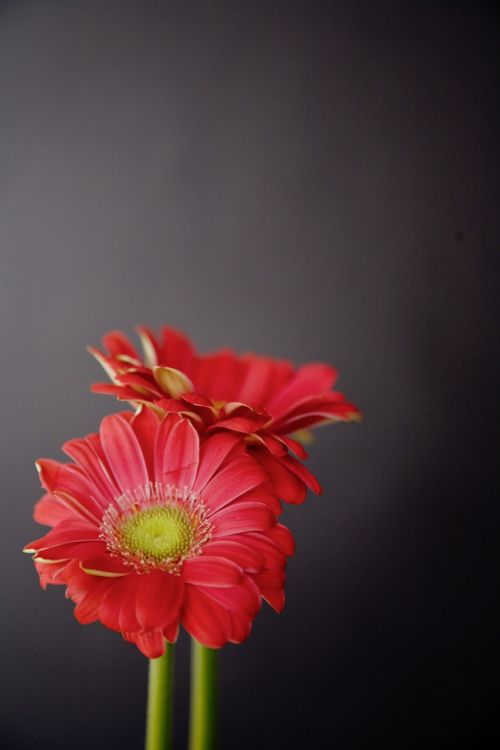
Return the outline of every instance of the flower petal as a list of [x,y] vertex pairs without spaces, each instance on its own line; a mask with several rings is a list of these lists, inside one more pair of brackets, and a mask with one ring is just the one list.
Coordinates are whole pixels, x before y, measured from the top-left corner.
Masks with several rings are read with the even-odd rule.
[[182,570],[182,578],[186,583],[204,586],[213,586],[220,587],[233,586],[239,583],[242,579],[242,572],[240,567],[233,562],[225,558],[205,555],[192,558],[185,561]]
[[228,588],[216,587],[202,587],[201,590],[207,595],[226,609],[238,613],[244,613],[253,619],[261,607],[261,597],[259,589],[255,582],[250,577],[246,576],[239,585]]
[[136,608],[137,618],[142,628],[147,631],[157,629],[163,630],[173,622],[178,620],[183,597],[184,586],[181,578],[161,571],[154,571],[141,577],[141,582],[137,592],[136,601]]
[[193,486],[199,462],[199,436],[190,421],[185,419],[181,419],[172,427],[163,455],[158,456],[155,448],[155,456],[158,460],[155,464],[155,473],[157,481],[172,484],[180,488]]
[[300,479],[282,463],[282,459],[272,456],[265,450],[259,448],[252,451],[252,454],[266,472],[272,482],[274,492],[282,501],[292,504],[299,504],[304,501],[307,493],[306,485]]
[[164,392],[173,398],[178,398],[184,393],[192,391],[194,388],[192,383],[184,373],[172,367],[160,366],[153,367],[153,374],[156,382]]
[[246,543],[252,546],[252,548],[259,552],[264,562],[261,569],[280,570],[284,570],[286,563],[286,557],[277,544],[269,537],[271,530],[263,534],[254,532],[244,535],[239,535],[238,539],[241,539],[242,543]]
[[86,521],[74,515],[71,519],[61,521],[54,528],[49,531],[42,537],[32,542],[25,546],[24,551],[29,552],[35,552],[63,544],[75,542],[99,541],[99,527]]
[[231,633],[232,625],[228,611],[213,600],[195,586],[186,584],[185,596],[182,614],[182,623],[190,635],[202,644],[210,648],[220,648],[228,641]]
[[227,466],[216,474],[205,487],[203,491],[203,499],[209,511],[209,515],[216,512],[247,492],[268,482],[268,477],[261,467],[248,454],[243,454],[230,461]]
[[231,623],[231,634],[229,640],[230,643],[239,644],[246,640],[250,634],[252,629],[252,620],[248,618],[248,616],[239,612],[238,613],[232,612],[228,612]]
[[35,505],[33,517],[38,523],[49,526],[54,526],[61,521],[75,518],[74,512],[70,510],[50,494],[45,494]]
[[193,488],[194,490],[199,492],[203,490],[209,481],[235,450],[237,446],[243,446],[241,437],[228,432],[221,432],[206,439],[201,446],[200,459],[197,476]]
[[[223,557],[234,562],[241,568],[247,571],[253,572],[257,572],[264,567],[264,559],[260,553],[249,545],[241,543],[237,536],[234,541],[225,537],[206,543],[203,550],[205,555]],[[243,539],[244,535],[238,535]]]
[[264,405],[267,401],[272,392],[276,374],[278,362],[272,358],[252,354],[248,354],[241,358],[245,373],[239,391],[239,398],[243,401],[252,401]]
[[133,417],[130,424],[141,446],[142,451],[147,467],[149,478],[154,481],[154,450],[156,434],[159,427],[160,422],[158,417],[153,410],[141,404],[137,411]]
[[337,373],[335,369],[327,364],[319,363],[309,363],[298,368],[294,375],[286,386],[279,390],[269,403],[269,410],[272,414],[274,418],[281,416],[293,407],[298,400],[313,395],[319,395],[328,392],[337,378]]
[[167,454],[169,437],[172,431],[182,418],[177,414],[168,414],[161,421],[156,433],[154,448],[154,465],[155,479],[161,482],[164,471],[165,458]]
[[34,557],[35,561],[60,561],[73,559],[80,560],[87,557],[92,557],[103,553],[104,546],[102,541],[82,540],[78,540],[59,544],[39,550]]
[[143,633],[123,634],[126,639],[135,644],[146,657],[152,659],[158,658],[165,653],[165,639],[161,631],[151,631]]
[[167,365],[191,376],[195,354],[192,344],[188,337],[184,334],[177,330],[169,327],[163,327],[161,332],[162,334],[162,343],[160,347],[160,364]]
[[275,543],[286,556],[293,556],[295,553],[295,540],[290,530],[282,524],[277,523],[268,533],[268,537]]
[[119,577],[131,574],[131,569],[125,566],[120,558],[111,556],[106,550],[102,553],[91,557],[86,556],[80,560],[80,568],[89,575],[101,577]]
[[318,481],[310,471],[304,467],[301,463],[291,456],[288,455],[278,459],[284,466],[295,474],[298,478],[304,482],[304,484],[316,494],[322,494],[323,491],[321,486]]
[[152,368],[158,364],[159,356],[159,349],[155,338],[152,332],[146,326],[138,326],[136,330],[141,342],[144,362],[146,366]]
[[262,596],[270,605],[274,609],[279,613],[283,610],[285,602],[284,585],[285,579],[285,575],[283,571],[275,570],[267,570],[252,576],[256,583],[260,591]]
[[35,463],[42,485],[49,493],[55,497],[66,507],[74,513],[76,517],[81,517],[94,523],[98,523],[102,515],[102,502],[100,503],[93,498],[100,496],[98,490],[74,465],[64,464],[48,459],[41,459]]
[[64,574],[65,569],[68,563],[65,561],[56,563],[53,561],[47,562],[34,560],[34,562],[39,578],[40,585],[42,589],[46,589],[47,585],[60,585],[65,583]]
[[74,461],[78,464],[99,491],[99,500],[102,508],[105,509],[113,500],[117,494],[117,486],[104,465],[100,460],[92,444],[96,437],[99,442],[98,436],[88,436],[88,439],[75,439],[68,441],[62,446],[62,450]]
[[132,574],[125,577],[112,579],[112,585],[104,595],[99,608],[99,618],[103,624],[112,629],[119,632],[137,632],[141,630],[136,614],[136,599],[137,593],[140,583],[140,576]]
[[138,354],[133,345],[126,335],[122,332],[117,330],[112,330],[104,335],[102,339],[102,343],[112,357],[116,357],[118,355],[125,355],[133,359],[140,361]]
[[169,624],[163,631],[164,636],[167,641],[172,644],[176,642],[178,638],[180,622],[177,620]]
[[271,528],[277,522],[273,513],[265,504],[250,502],[239,502],[224,509],[213,515],[210,519],[213,525],[213,538],[253,531],[265,531]]
[[111,415],[103,419],[100,430],[101,441],[104,452],[122,493],[146,485],[149,479],[147,468],[140,444],[130,425],[119,416]]
[[100,578],[88,576],[82,571],[82,576],[85,576],[89,581],[86,589],[84,593],[80,592],[75,597],[74,593],[71,598],[78,601],[74,611],[74,616],[80,624],[89,624],[99,619],[99,609],[104,596],[114,583],[114,579],[104,578]]

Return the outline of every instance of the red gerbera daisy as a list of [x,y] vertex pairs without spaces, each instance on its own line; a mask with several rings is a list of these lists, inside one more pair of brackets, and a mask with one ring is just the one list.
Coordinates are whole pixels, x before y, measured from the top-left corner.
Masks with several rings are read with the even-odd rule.
[[211,648],[245,640],[264,597],[278,612],[284,606],[284,572],[286,556],[293,554],[293,540],[289,531],[275,520],[281,506],[271,489],[268,476],[246,451],[241,436],[224,431],[201,440],[191,421],[173,413],[160,420],[150,409],[139,409],[137,413],[108,416],[101,422],[100,433],[67,442],[62,448],[74,463],[40,460],[37,466],[46,495],[35,506],[35,520],[53,527],[46,535],[27,546],[26,551],[33,553],[41,584],[66,584],[68,596],[76,603],[75,614],[81,624],[98,620],[134,643],[148,658],[163,654],[166,640],[175,642],[180,624],[199,642]]
[[290,451],[300,458],[308,458],[302,445],[289,436],[295,432],[330,422],[360,420],[359,410],[340,393],[332,390],[337,377],[336,371],[327,364],[312,363],[296,368],[290,362],[253,354],[237,355],[229,349],[206,355],[197,354],[189,339],[180,332],[164,327],[159,340],[147,327],[138,329],[143,349],[142,358],[127,337],[119,331],[109,332],[103,339],[105,354],[94,348],[89,349],[111,378],[113,384],[99,383],[92,385],[93,392],[117,395],[120,400],[148,403],[161,412],[180,413],[190,418],[198,429],[209,434],[223,429],[243,435],[252,453],[269,475],[278,496],[287,502],[298,503],[303,501],[308,487],[317,493],[321,492],[320,485],[312,474],[291,455]]

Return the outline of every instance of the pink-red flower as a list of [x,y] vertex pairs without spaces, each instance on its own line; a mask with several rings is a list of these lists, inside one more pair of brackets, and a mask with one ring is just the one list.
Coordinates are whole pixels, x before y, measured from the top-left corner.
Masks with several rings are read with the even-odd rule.
[[308,487],[316,493],[322,492],[318,481],[295,457],[308,458],[302,445],[292,437],[293,433],[329,422],[359,420],[360,411],[339,392],[332,389],[337,377],[336,371],[327,364],[312,363],[296,368],[290,362],[253,354],[238,355],[228,349],[206,355],[197,353],[188,338],[180,332],[164,327],[158,339],[149,329],[142,327],[138,329],[143,349],[142,357],[126,336],[117,330],[103,337],[104,352],[90,348],[113,382],[92,385],[93,392],[112,394],[122,400],[148,404],[159,413],[179,413],[189,418],[200,433],[211,434],[224,430],[242,435],[249,450],[271,479],[276,493],[285,502],[298,503],[303,502]]
[[28,545],[25,551],[32,552],[43,588],[49,583],[67,585],[67,595],[76,603],[75,616],[82,624],[98,620],[131,641],[149,658],[163,654],[165,641],[175,642],[181,624],[200,643],[213,648],[246,639],[263,597],[279,612],[284,604],[285,557],[294,553],[291,533],[276,520],[281,508],[265,471],[247,452],[245,444],[238,432],[222,431],[202,439],[191,421],[176,413],[160,418],[150,409],[141,408],[133,416],[130,412],[104,418],[99,433],[67,442],[62,448],[72,461],[68,464],[46,459],[36,463],[46,493],[35,507],[35,520],[52,528],[44,536]]

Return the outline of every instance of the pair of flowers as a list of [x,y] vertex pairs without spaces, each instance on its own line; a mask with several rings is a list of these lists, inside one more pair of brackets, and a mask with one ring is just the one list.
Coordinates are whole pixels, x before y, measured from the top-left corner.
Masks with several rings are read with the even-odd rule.
[[278,612],[283,608],[286,558],[294,553],[293,536],[279,521],[283,503],[302,503],[308,489],[321,493],[319,483],[300,461],[308,456],[297,437],[319,424],[360,419],[358,409],[332,388],[336,379],[335,369],[323,364],[310,364],[296,368],[289,362],[251,354],[239,356],[228,349],[204,356],[197,353],[186,336],[170,328],[163,328],[159,338],[146,328],[139,328],[142,356],[122,333],[114,331],[103,337],[104,351],[90,349],[112,381],[91,386],[94,392],[114,395],[135,409],[105,417],[98,433],[67,442],[62,448],[72,461],[66,464],[44,458],[36,463],[46,493],[35,506],[34,519],[52,529],[25,548],[33,555],[42,586],[62,583],[75,604],[75,615],[80,624],[98,621],[118,632],[151,659],[163,655],[166,641],[175,642],[181,625],[202,645],[215,649],[229,642],[240,643],[249,635],[253,621],[264,599]]

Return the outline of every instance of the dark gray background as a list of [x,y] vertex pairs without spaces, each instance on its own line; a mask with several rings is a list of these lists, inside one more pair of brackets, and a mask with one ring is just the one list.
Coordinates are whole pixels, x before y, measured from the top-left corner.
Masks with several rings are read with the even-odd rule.
[[[57,455],[63,440],[92,431],[114,402],[87,392],[100,372],[83,348],[109,329],[169,323],[187,330],[203,350],[228,345],[296,359],[333,361],[341,371],[341,386],[365,410],[365,423],[321,430],[310,463],[327,492],[285,515],[298,540],[298,555],[289,565],[288,606],[281,617],[263,610],[246,645],[225,648],[221,658],[222,747],[231,748],[319,747],[352,748],[478,747],[494,737],[491,714],[490,546],[493,540],[492,507],[485,502],[493,457],[493,257],[499,233],[494,221],[494,22],[485,5],[479,3],[71,2],[0,2],[0,213],[2,370],[1,631],[3,678],[0,736],[6,748],[138,748],[142,742],[146,660],[117,636],[98,625],[79,627],[59,587],[43,593],[21,546],[39,533],[30,516],[39,492],[33,459]],[[177,742],[183,747],[187,699],[188,642],[183,638],[178,649]]]

